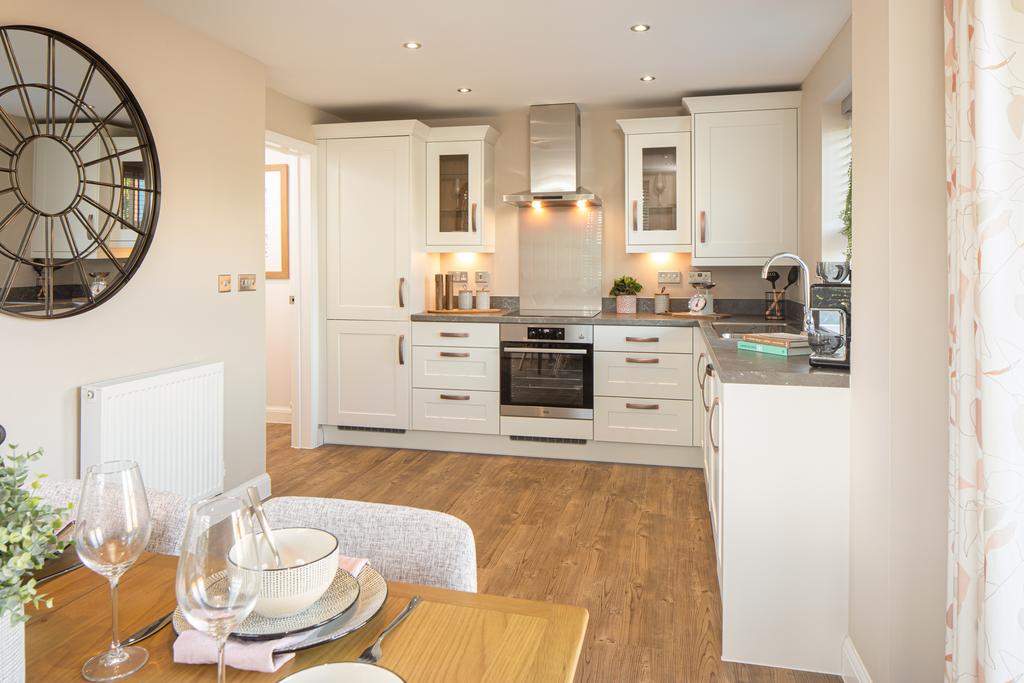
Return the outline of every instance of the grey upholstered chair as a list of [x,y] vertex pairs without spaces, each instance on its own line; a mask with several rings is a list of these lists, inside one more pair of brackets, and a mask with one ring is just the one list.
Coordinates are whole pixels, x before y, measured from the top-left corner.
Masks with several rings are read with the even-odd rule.
[[263,503],[272,528],[303,526],[320,528],[333,533],[339,540],[341,553],[348,556],[368,558],[373,566],[387,579],[473,592],[477,589],[476,549],[472,529],[463,521],[445,513],[400,506],[335,499],[304,497],[274,497]]
[[[146,489],[147,497],[150,510],[152,525],[151,537],[147,550],[161,554],[178,555],[187,520],[189,505],[187,500],[177,494],[154,489]],[[80,497],[81,480],[55,480],[43,479],[37,492],[43,503],[62,508],[66,507],[69,502],[77,505]],[[73,509],[70,514],[73,520],[75,513]]]

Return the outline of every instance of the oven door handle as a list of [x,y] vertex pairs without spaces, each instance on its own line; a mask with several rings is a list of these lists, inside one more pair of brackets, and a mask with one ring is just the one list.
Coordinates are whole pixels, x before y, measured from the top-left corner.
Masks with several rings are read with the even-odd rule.
[[506,352],[529,353],[545,353],[565,355],[587,355],[592,352],[587,349],[569,349],[547,348],[523,347],[506,347],[502,350]]

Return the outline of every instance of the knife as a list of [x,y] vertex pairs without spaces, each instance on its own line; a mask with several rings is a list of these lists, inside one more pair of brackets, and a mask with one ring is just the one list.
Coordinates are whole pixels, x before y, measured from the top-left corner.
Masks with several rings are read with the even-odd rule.
[[172,621],[174,611],[172,610],[158,619],[121,641],[121,646],[127,646],[135,644],[157,633]]

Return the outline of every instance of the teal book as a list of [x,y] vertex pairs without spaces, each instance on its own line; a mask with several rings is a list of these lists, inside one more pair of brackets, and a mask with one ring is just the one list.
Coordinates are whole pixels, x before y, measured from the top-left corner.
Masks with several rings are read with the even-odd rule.
[[809,347],[804,347],[788,348],[784,347],[739,340],[736,348],[745,350],[781,356],[804,356],[809,355],[811,351]]

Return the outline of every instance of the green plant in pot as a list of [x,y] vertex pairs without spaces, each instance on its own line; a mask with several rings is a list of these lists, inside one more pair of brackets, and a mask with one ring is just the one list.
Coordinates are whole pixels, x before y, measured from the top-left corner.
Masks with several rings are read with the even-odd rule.
[[58,534],[65,524],[67,511],[43,504],[37,493],[43,474],[30,480],[29,463],[39,459],[43,452],[39,450],[18,454],[16,445],[10,445],[6,453],[0,452],[0,681],[25,681],[24,623],[28,618],[23,611],[26,605],[51,607],[53,601],[38,591],[32,572],[42,567],[45,560],[59,556],[68,543],[59,539]]
[[643,288],[639,281],[630,276],[624,275],[615,280],[609,294],[616,297],[616,313],[637,313],[637,295],[641,292]]

